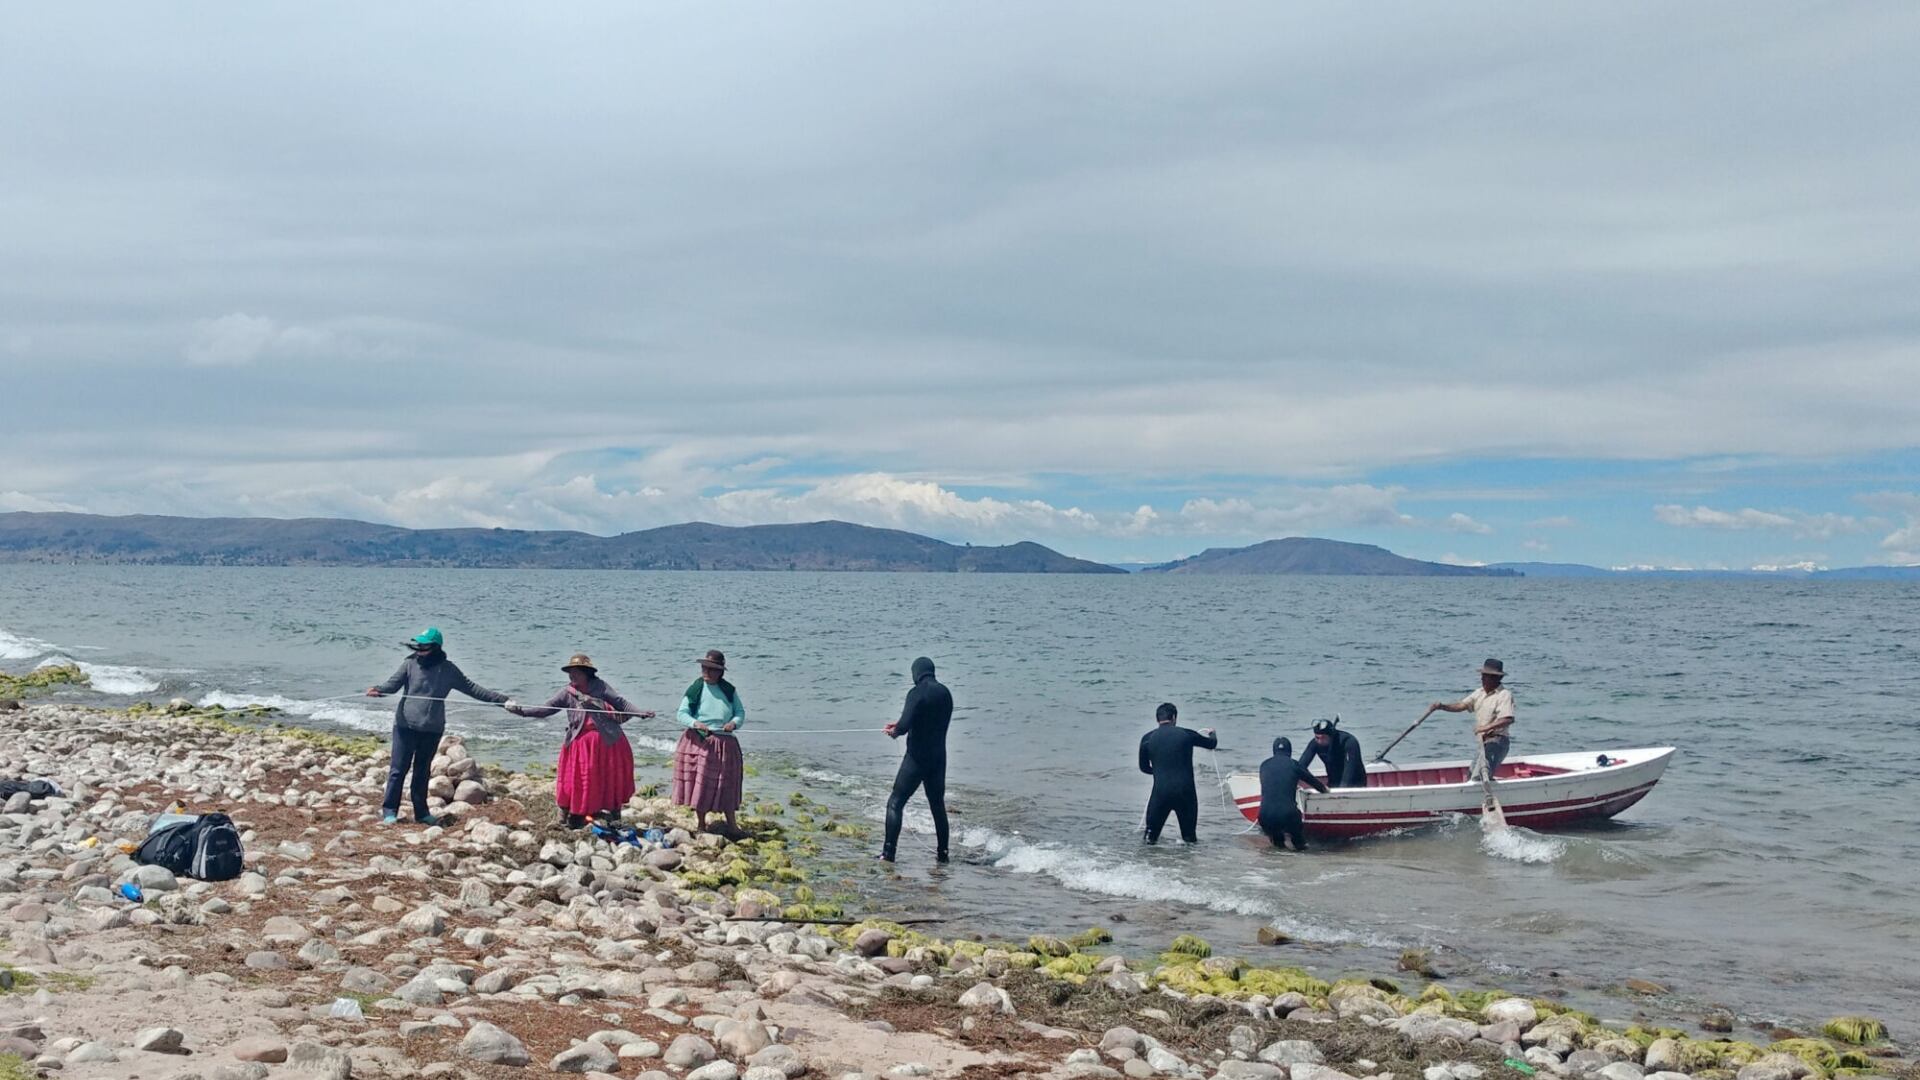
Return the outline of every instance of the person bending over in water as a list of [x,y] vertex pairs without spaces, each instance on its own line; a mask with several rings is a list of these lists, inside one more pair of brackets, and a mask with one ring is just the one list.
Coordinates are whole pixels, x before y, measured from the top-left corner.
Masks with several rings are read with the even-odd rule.
[[1303,818],[1297,802],[1298,787],[1303,783],[1324,795],[1329,789],[1293,759],[1290,741],[1284,737],[1275,739],[1272,747],[1272,756],[1260,765],[1261,800],[1257,824],[1275,847],[1284,849],[1283,839],[1291,837],[1295,851],[1306,851]]
[[1330,720],[1316,720],[1313,725],[1313,736],[1298,762],[1304,769],[1317,757],[1325,763],[1326,783],[1331,788],[1355,787],[1362,788],[1366,787],[1366,771],[1361,747],[1356,737],[1337,728],[1338,719]]
[[1170,703],[1162,703],[1156,710],[1157,728],[1143,736],[1139,749],[1139,770],[1153,777],[1153,785],[1146,811],[1144,835],[1148,844],[1156,843],[1170,813],[1177,817],[1182,839],[1188,844],[1197,843],[1196,829],[1198,801],[1193,774],[1192,751],[1196,746],[1211,750],[1218,746],[1213,728],[1199,732],[1177,726],[1177,708]]
[[900,719],[884,728],[890,738],[906,737],[906,748],[886,808],[884,841],[880,859],[894,862],[904,807],[917,789],[923,786],[936,833],[936,863],[949,862],[949,825],[944,799],[946,768],[946,739],[954,704],[949,690],[934,678],[935,666],[931,658],[918,657],[910,665],[914,684],[907,694]]

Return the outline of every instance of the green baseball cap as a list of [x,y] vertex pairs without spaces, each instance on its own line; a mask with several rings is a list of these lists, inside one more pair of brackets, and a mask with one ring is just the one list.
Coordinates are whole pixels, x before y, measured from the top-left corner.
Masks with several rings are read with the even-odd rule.
[[444,639],[440,630],[436,627],[430,627],[411,639],[412,645],[424,646],[443,647]]

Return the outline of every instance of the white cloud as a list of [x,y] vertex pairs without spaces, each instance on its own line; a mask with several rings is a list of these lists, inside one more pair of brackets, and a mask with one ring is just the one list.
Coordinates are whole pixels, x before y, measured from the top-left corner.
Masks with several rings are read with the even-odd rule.
[[1536,519],[1527,523],[1529,528],[1571,528],[1578,526],[1578,521],[1573,517],[1564,514]]
[[1438,557],[1435,561],[1449,565],[1468,567],[1481,567],[1488,564],[1483,560],[1474,560],[1452,552],[1448,552]]
[[1553,549],[1549,543],[1533,538],[1522,540],[1521,546],[1526,550],[1538,553],[1545,553],[1549,552]]
[[55,512],[83,512],[79,506],[44,498],[23,492],[10,490],[0,492],[0,511]]
[[1859,532],[1872,527],[1871,522],[1851,516],[1831,513],[1809,514],[1793,511],[1782,513],[1749,508],[1732,511],[1724,511],[1701,505],[1690,507],[1674,504],[1662,504],[1654,507],[1654,518],[1662,524],[1676,527],[1727,530],[1782,530],[1807,539],[1829,539],[1838,534]]
[[194,332],[184,351],[188,362],[200,366],[239,366],[253,363],[271,347],[280,330],[271,318],[236,312],[218,318],[202,320],[195,324]]
[[1464,513],[1456,512],[1450,514],[1439,526],[1447,531],[1462,532],[1483,535],[1490,535],[1495,531],[1492,527],[1476,520]]

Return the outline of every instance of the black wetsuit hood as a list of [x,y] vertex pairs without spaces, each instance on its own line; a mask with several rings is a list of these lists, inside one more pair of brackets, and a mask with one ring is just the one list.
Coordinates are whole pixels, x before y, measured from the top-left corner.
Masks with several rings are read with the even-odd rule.
[[1284,737],[1280,737],[1275,739],[1272,745],[1272,755],[1280,757],[1291,758],[1292,753],[1290,740]]
[[922,656],[914,660],[911,665],[911,675],[913,682],[917,683],[935,674],[935,664],[930,658]]

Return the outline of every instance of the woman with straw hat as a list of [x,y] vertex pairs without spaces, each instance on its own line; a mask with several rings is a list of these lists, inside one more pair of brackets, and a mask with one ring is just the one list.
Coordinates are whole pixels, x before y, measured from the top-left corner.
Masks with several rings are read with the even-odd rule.
[[635,793],[633,756],[622,726],[628,717],[652,718],[653,711],[639,710],[598,677],[595,665],[586,654],[575,654],[561,667],[570,682],[543,706],[528,707],[509,702],[507,710],[522,717],[545,718],[565,709],[569,722],[557,769],[555,787],[556,800],[569,828],[582,828],[592,816],[619,817],[620,809]]
[[[699,828],[737,840],[747,835],[738,827],[735,816],[742,799],[743,759],[734,731],[746,720],[744,707],[734,686],[724,678],[726,659],[721,650],[711,649],[699,661],[701,678],[692,683],[683,697],[676,716],[686,729],[676,748],[673,791],[674,802],[695,810]],[[707,821],[712,813],[724,814],[724,825],[711,829]]]

